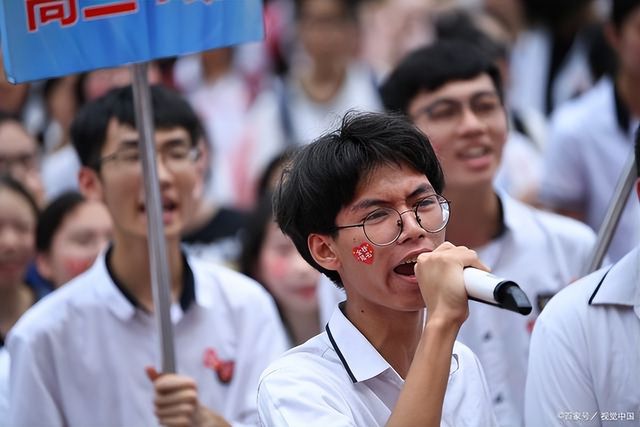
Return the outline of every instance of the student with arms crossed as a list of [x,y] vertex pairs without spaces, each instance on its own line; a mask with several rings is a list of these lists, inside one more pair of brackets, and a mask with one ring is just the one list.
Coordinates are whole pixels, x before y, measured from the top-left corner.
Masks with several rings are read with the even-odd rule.
[[285,354],[262,374],[258,391],[259,420],[266,426],[418,426],[495,426],[487,389],[480,364],[469,349],[454,340],[468,313],[468,300],[463,281],[463,267],[470,266],[486,269],[473,251],[444,242],[444,230],[449,218],[449,203],[440,195],[444,184],[440,165],[426,137],[403,118],[376,113],[346,114],[340,129],[323,136],[300,151],[286,170],[274,197],[277,223],[293,241],[304,259],[345,289],[347,299],[336,308],[324,332]]
[[151,89],[163,225],[166,238],[172,300],[171,311],[175,337],[177,374],[158,374],[153,367],[160,362],[147,249],[147,228],[142,168],[135,122],[131,87],[114,90],[83,108],[72,124],[72,140],[83,165],[79,174],[79,187],[86,197],[104,200],[113,220],[113,244],[98,257],[92,267],[27,312],[8,336],[8,348],[11,356],[9,424],[13,426],[104,426],[199,425],[218,426],[255,424],[257,420],[255,393],[259,374],[269,362],[285,349],[285,338],[272,300],[257,283],[235,272],[184,256],[180,244],[181,231],[188,220],[201,186],[201,178],[196,167],[200,126],[196,115],[184,100],[168,89],[153,85]]

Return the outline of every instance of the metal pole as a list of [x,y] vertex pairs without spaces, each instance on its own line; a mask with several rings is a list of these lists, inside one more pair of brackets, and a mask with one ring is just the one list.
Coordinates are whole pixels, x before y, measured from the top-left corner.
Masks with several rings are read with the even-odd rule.
[[143,175],[145,190],[145,203],[147,216],[148,246],[155,318],[158,326],[160,342],[162,372],[175,372],[175,358],[173,340],[173,327],[171,322],[170,313],[171,296],[170,291],[170,277],[167,259],[166,243],[162,218],[161,201],[157,174],[153,116],[150,91],[147,76],[147,63],[132,64],[133,89],[135,112],[137,128],[140,136],[139,145],[142,157]]
[[[600,268],[613,236],[613,234],[617,226],[632,189],[637,176],[634,153],[632,152],[628,159],[621,175],[619,179],[604,220],[599,230],[597,238],[597,242],[590,256],[590,260],[582,274],[584,276]],[[640,132],[636,132],[636,139],[640,138]]]

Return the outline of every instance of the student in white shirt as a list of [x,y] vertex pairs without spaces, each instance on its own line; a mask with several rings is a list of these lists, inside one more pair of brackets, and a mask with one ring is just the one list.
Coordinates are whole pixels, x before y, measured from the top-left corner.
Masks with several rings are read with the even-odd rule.
[[[609,207],[613,203],[612,194],[628,159],[633,156],[633,134],[640,121],[640,0],[613,0],[606,33],[616,54],[617,68],[614,76],[601,78],[597,85],[580,97],[562,106],[553,115],[549,131],[549,140],[544,153],[542,178],[539,197],[542,204],[559,212],[582,220],[597,231],[602,225]],[[626,202],[607,253],[610,259],[615,262],[635,247],[640,238],[640,207],[631,196]]]
[[[640,388],[637,383],[640,376],[640,245],[612,266],[604,267],[566,288],[551,300],[535,326],[532,337],[526,389],[525,415],[527,426],[640,426]],[[640,134],[635,145],[636,170],[640,177]],[[636,179],[634,196],[640,198],[640,179]]]
[[131,87],[117,89],[84,107],[74,121],[72,128],[73,143],[83,164],[79,177],[80,188],[86,197],[104,200],[114,223],[112,246],[96,260],[92,267],[26,313],[10,333],[7,344],[11,357],[9,426],[93,426],[210,425],[214,426],[251,425],[257,422],[255,395],[259,374],[267,364],[285,349],[285,338],[272,300],[258,284],[238,273],[185,256],[180,247],[181,232],[188,221],[201,185],[201,177],[196,166],[200,126],[196,115],[185,101],[168,89],[154,85],[151,90],[155,127],[159,187],[162,199],[162,216],[167,247],[172,301],[171,314],[175,335],[177,374],[158,374],[154,368],[160,361],[147,248],[147,217],[145,209],[143,180]]
[[454,340],[468,313],[468,300],[464,287],[462,271],[466,265],[486,269],[473,251],[444,242],[444,231],[449,218],[449,203],[441,195],[444,182],[439,163],[426,137],[403,118],[379,113],[346,114],[339,129],[320,138],[300,151],[285,172],[274,199],[276,220],[284,232],[289,235],[305,260],[346,290],[346,301],[337,307],[324,332],[292,350],[271,365],[262,375],[258,391],[259,421],[266,426],[493,426],[495,422],[482,369],[471,351]]
[[531,326],[547,299],[580,275],[595,241],[595,235],[588,227],[574,220],[535,209],[495,189],[495,175],[501,163],[503,150],[507,137],[507,116],[503,102],[500,76],[491,59],[466,42],[442,40],[413,52],[400,63],[382,87],[383,101],[388,109],[403,112],[428,136],[441,163],[446,181],[443,195],[452,202],[453,215],[445,236],[451,243],[473,248],[496,275],[514,280],[528,295],[534,307],[532,313],[526,316],[477,303],[470,304],[470,318],[461,328],[458,339],[470,347],[478,357],[484,368],[498,422],[505,426],[519,426],[523,424],[524,391]]

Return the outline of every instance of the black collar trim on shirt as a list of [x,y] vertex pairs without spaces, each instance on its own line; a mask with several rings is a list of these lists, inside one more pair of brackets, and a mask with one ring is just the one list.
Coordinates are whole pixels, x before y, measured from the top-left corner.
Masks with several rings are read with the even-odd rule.
[[[184,313],[195,300],[195,283],[194,276],[184,253],[182,253],[184,268],[182,292],[179,300],[181,308]],[[137,299],[115,275],[111,265],[111,258],[113,246],[110,246],[105,255],[106,268],[111,279],[118,289],[133,307],[142,309],[142,306]]]
[[613,88],[614,94],[615,110],[617,123],[619,127],[622,131],[624,135],[628,135],[629,129],[631,122],[631,116],[629,111],[621,96],[616,83],[614,83]]
[[588,304],[592,306],[592,302],[598,292],[606,277],[610,270],[610,269],[605,272],[605,273],[598,284],[590,298]]
[[505,222],[504,213],[504,209],[502,201],[500,197],[496,194],[498,201],[499,228],[495,236],[492,237],[492,240],[500,237],[506,232],[508,227],[507,226]]
[[328,324],[325,327],[328,337],[332,346],[336,352],[338,356],[346,371],[353,383],[357,383],[358,382],[351,370],[339,348],[336,343],[333,337]]

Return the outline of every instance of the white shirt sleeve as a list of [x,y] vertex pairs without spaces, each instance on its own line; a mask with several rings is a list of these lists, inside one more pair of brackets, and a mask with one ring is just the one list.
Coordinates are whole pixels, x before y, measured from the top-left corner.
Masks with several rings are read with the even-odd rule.
[[[525,425],[534,427],[541,426],[591,426],[600,425],[600,416],[588,367],[588,356],[584,333],[578,322],[571,322],[575,314],[561,309],[569,307],[565,305],[555,305],[546,308],[536,322],[531,341],[525,396]],[[584,420],[592,417],[593,421]],[[556,312],[560,315],[553,316]]]
[[62,426],[66,424],[59,406],[61,397],[56,394],[58,386],[51,353],[47,351],[47,345],[41,341],[37,346],[35,342],[28,343],[23,336],[9,334],[8,347],[11,361],[10,366],[9,426],[16,427],[45,426],[49,427]]

